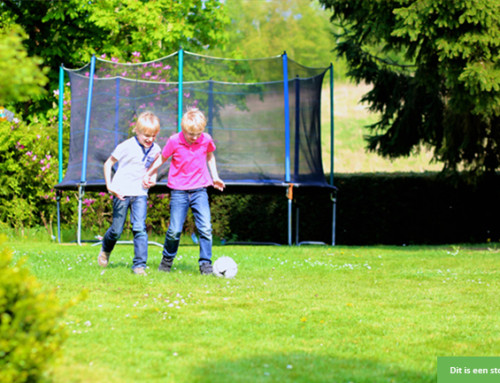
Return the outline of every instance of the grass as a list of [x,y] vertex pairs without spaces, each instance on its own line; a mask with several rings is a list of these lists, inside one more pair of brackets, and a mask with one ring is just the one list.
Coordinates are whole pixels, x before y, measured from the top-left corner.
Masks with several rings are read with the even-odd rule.
[[[442,170],[442,165],[432,161],[432,153],[428,150],[421,148],[419,153],[414,153],[409,157],[392,160],[383,158],[374,153],[368,153],[365,148],[367,144],[363,137],[370,132],[364,127],[376,122],[379,116],[370,112],[365,104],[360,103],[361,97],[369,91],[369,86],[363,84],[359,85],[347,83],[335,83],[334,88],[334,169],[336,173],[396,172],[413,172],[438,171]],[[326,173],[330,173],[330,98],[328,85],[325,85],[322,97],[322,145],[323,165]]]
[[66,302],[85,291],[87,297],[69,310],[64,320],[70,335],[53,370],[54,382],[326,382],[387,383],[436,382],[437,356],[494,356],[500,351],[500,278],[500,247],[496,244],[473,248],[462,246],[420,247],[214,246],[214,258],[225,255],[233,258],[239,265],[238,275],[233,280],[199,276],[197,266],[198,247],[183,244],[171,275],[157,272],[161,248],[150,246],[149,273],[146,277],[133,276],[130,269],[134,248],[124,245],[116,247],[110,266],[103,270],[95,263],[99,247],[10,240],[8,245],[15,250],[15,259],[25,258],[27,266],[46,287],[55,289],[61,301]]

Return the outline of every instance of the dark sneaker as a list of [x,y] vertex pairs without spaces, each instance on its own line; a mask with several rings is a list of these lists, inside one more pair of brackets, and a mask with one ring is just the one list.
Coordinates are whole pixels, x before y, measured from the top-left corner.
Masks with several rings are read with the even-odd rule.
[[209,263],[202,263],[199,268],[202,275],[210,275],[213,273],[213,269],[211,264]]
[[162,257],[162,259],[158,269],[160,271],[166,272],[170,272],[173,263],[173,259],[172,258]]

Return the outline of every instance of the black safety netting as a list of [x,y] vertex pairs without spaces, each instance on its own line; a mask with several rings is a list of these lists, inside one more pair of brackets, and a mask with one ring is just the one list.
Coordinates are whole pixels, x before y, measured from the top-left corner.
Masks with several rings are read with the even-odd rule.
[[[220,177],[229,185],[271,185],[289,183],[317,186],[327,186],[322,165],[320,123],[321,90],[324,76],[329,68],[308,68],[282,56],[263,59],[241,60],[216,58],[180,51],[159,60],[145,63],[123,64],[96,58],[93,84],[89,80],[91,65],[75,70],[64,68],[70,79],[71,93],[71,124],[68,161],[63,180],[55,188],[72,189],[83,183],[87,187],[104,188],[103,164],[117,144],[133,135],[132,128],[137,116],[146,109],[153,112],[160,118],[161,130],[156,141],[162,148],[169,136],[178,131],[179,113],[179,90],[182,89],[182,111],[194,105],[205,113],[208,123],[205,131],[213,137],[217,147],[215,154]],[[159,171],[158,185],[166,185],[168,162]],[[90,88],[91,108],[87,108]],[[284,72],[288,78],[284,82]]]

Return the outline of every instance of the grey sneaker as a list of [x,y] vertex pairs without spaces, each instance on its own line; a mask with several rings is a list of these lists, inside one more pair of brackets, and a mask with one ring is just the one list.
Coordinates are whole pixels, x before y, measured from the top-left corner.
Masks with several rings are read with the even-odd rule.
[[202,275],[211,275],[213,272],[212,264],[211,264],[207,262],[206,263],[202,263],[199,268]]
[[99,266],[104,267],[108,266],[110,254],[111,253],[105,252],[101,250],[98,256],[98,259],[97,259]]
[[147,275],[145,271],[145,268],[141,267],[138,267],[133,269],[133,273],[136,275]]
[[158,269],[160,271],[167,272],[167,273],[171,271],[172,263],[173,265],[173,260],[172,258],[162,257],[162,259]]

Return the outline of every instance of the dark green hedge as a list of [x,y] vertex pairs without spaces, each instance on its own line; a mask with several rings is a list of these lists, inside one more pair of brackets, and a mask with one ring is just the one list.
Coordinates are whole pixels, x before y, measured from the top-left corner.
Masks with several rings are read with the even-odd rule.
[[[500,176],[494,176],[480,180],[473,184],[462,179],[450,179],[434,173],[418,174],[341,174],[335,176],[335,184],[338,189],[336,207],[336,225],[335,236],[337,245],[358,245],[391,244],[400,245],[423,244],[479,243],[500,241]],[[280,190],[276,193],[260,194],[240,194],[212,195],[214,221],[222,217],[230,228],[226,240],[287,243],[288,239],[287,199],[284,191]],[[300,218],[298,241],[332,242],[332,204],[330,193],[301,193],[299,189],[294,195],[293,220],[293,242],[296,243],[296,215],[298,206]]]

